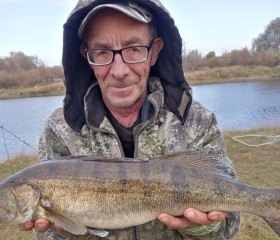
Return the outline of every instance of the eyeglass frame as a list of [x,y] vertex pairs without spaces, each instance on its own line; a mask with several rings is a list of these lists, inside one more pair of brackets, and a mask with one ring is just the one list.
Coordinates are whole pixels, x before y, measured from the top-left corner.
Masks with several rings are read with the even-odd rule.
[[[116,54],[120,54],[121,57],[124,62],[130,64],[135,64],[143,62],[147,60],[148,58],[148,56],[154,42],[154,40],[153,38],[149,46],[143,45],[131,46],[116,50],[103,48],[94,48],[86,49],[84,50],[86,54],[87,60],[90,65],[97,66],[103,66],[110,65],[114,60]],[[142,60],[130,62],[125,60],[123,56],[122,51],[130,48],[134,48],[135,47],[145,47],[147,50],[147,56]],[[89,58],[88,53],[93,50],[104,50],[112,52],[113,54],[111,61],[107,63],[103,64],[94,63],[89,60]]]

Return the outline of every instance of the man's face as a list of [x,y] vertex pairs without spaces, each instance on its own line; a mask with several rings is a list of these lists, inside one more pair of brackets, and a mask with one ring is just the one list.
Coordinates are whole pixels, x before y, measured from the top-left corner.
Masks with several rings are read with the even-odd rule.
[[[116,54],[111,64],[103,66],[95,66],[91,65],[100,87],[105,104],[110,109],[116,110],[137,108],[142,105],[146,95],[147,87],[147,82],[151,66],[155,64],[159,52],[163,45],[162,39],[157,38],[154,43],[146,61],[139,63],[129,64],[124,62],[120,54]],[[88,30],[88,35],[87,48],[102,48],[116,50],[131,46],[150,46],[152,37],[147,24],[141,23],[117,11],[109,9],[105,9],[97,14],[89,25]]]

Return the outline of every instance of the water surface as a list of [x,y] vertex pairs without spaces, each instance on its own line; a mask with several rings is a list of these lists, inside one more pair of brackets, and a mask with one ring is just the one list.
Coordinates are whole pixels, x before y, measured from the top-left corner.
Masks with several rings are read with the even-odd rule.
[[246,130],[255,128],[276,126],[280,126],[280,81],[270,81],[266,82],[251,82],[237,83],[217,84],[197,86],[193,87],[194,97],[196,99],[216,114],[220,127],[224,130]]
[[[194,98],[201,102],[205,106],[216,114],[219,125],[222,130],[245,130],[255,128],[263,127],[280,126],[280,81],[270,82],[251,82],[239,83],[217,84],[197,86],[193,87]],[[0,128],[0,161],[8,158],[8,153],[11,157],[19,153],[36,153],[35,150],[27,146],[23,141],[29,144],[34,148],[37,149],[39,137],[46,119],[55,109],[62,106],[63,96],[52,97],[43,97],[19,99],[7,100],[0,100],[0,125],[11,132],[10,133]]]

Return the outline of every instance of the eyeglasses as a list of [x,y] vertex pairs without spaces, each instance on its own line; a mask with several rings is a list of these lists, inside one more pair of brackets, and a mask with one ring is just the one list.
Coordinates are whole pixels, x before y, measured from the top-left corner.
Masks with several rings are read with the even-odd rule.
[[152,46],[153,42],[153,40],[150,45],[151,46],[134,46],[123,48],[118,50],[102,49],[87,49],[85,50],[88,62],[92,65],[98,66],[102,66],[111,64],[116,54],[120,54],[122,58],[125,63],[133,64],[143,62],[147,60],[149,52]]

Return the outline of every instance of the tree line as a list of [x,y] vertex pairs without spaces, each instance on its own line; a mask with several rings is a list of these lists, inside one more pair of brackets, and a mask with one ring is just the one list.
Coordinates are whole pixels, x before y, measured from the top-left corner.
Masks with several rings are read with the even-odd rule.
[[207,67],[213,68],[217,67],[240,66],[259,66],[259,65],[271,67],[280,66],[280,18],[278,17],[270,22],[263,33],[262,33],[257,37],[252,40],[252,45],[251,49],[245,48],[238,50],[233,50],[230,52],[225,52],[220,56],[216,56],[215,51],[211,51],[205,55],[205,56],[197,50],[186,51],[188,50],[183,49],[183,64],[185,70],[196,70]]
[[[182,56],[183,58],[183,66],[185,71],[193,70],[197,70],[205,68],[217,68],[235,66],[259,66],[276,67],[280,66],[280,18],[278,17],[270,22],[263,32],[257,37],[252,40],[252,49],[245,48],[224,53],[220,56],[216,56],[215,51],[211,51],[204,56],[204,55],[197,50],[183,50]],[[35,56],[28,56],[22,52],[11,52],[8,57],[0,57],[0,89],[27,87],[50,84],[56,81],[62,81],[63,77],[63,71],[62,66],[56,66],[50,67],[46,66],[42,60]]]
[[12,88],[29,87],[39,85],[44,85],[52,83],[63,78],[63,70],[61,66],[57,66],[51,67],[46,66],[43,61],[36,56],[29,56],[21,52],[10,52],[10,56],[0,58],[0,88],[5,89]]

